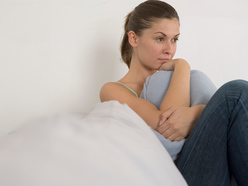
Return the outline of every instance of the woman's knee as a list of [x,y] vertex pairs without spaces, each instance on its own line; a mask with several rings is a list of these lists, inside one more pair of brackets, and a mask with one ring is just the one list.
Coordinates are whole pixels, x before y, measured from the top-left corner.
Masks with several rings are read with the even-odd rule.
[[173,76],[173,71],[159,71],[155,73],[152,76],[148,77],[144,85],[143,90],[140,97],[152,103],[159,108],[162,101],[168,89],[171,80],[172,74]]
[[216,88],[212,81],[210,79],[206,74],[201,71],[197,70],[191,70],[191,84],[196,82],[196,83],[208,86],[210,85],[211,87],[212,88],[216,90]]
[[220,89],[221,90],[223,89],[225,91],[232,91],[239,92],[241,91],[247,94],[248,94],[248,81],[244,80],[234,80],[230,81],[221,86]]
[[[236,104],[236,102],[242,100],[243,103],[248,104],[248,82],[244,80],[234,80],[230,81],[221,86],[217,91],[214,96],[215,97],[214,101],[222,101],[224,100],[229,102],[229,101],[233,102],[233,100]],[[226,104],[229,105],[233,105],[231,104]]]
[[166,71],[162,70],[160,71],[159,71],[155,73],[151,76],[149,77],[151,78],[153,82],[163,81],[166,80],[170,81],[173,74],[173,71]]
[[191,70],[191,77],[193,75],[198,76],[202,76],[204,73],[202,71],[196,70]]
[[191,106],[197,105],[200,104],[207,104],[210,99],[216,91],[217,89],[213,82],[210,80],[206,74],[198,70],[192,70],[191,73],[190,84],[190,88],[191,96],[190,94],[191,100]]

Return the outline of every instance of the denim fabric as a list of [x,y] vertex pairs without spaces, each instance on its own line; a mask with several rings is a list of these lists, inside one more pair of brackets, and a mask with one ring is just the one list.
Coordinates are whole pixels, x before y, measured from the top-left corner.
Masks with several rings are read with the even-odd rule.
[[[160,71],[147,78],[147,79],[140,97],[147,100],[152,103],[159,108],[164,97],[169,87],[172,75],[173,75],[173,71]],[[216,88],[210,79],[202,72],[196,70],[192,70],[190,78],[190,88],[191,106],[199,104],[206,104],[215,92]],[[159,133],[151,128],[154,133],[168,152],[173,160],[175,160],[180,152],[185,142],[185,139],[178,141],[173,142],[165,138]]]
[[183,148],[178,158],[175,163],[190,186],[215,186],[230,185],[230,174],[233,174],[238,184],[239,185],[248,186],[248,106],[248,82],[240,80],[236,80],[225,84],[217,91],[211,99],[198,119]]

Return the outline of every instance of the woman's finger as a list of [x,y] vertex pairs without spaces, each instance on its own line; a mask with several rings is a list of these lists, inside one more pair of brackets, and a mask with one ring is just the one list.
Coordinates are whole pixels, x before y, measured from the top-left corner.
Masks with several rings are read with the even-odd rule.
[[173,134],[166,139],[169,139],[171,141],[180,141],[185,138],[182,137],[184,136],[181,136],[176,133]]
[[172,107],[168,109],[161,115],[161,121],[160,119],[159,127],[164,124],[175,111],[176,109],[176,107]]
[[169,137],[173,135],[173,133],[174,135],[176,131],[172,130],[173,129],[169,127],[169,128],[161,133],[165,138],[169,139]]
[[156,129],[156,130],[161,134],[169,129],[171,127],[168,125],[163,125],[165,124],[162,125]]

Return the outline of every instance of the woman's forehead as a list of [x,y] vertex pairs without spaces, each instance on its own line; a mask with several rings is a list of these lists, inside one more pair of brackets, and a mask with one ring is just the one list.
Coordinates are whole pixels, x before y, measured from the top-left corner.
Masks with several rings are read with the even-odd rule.
[[148,34],[153,34],[161,32],[167,35],[175,35],[179,34],[180,30],[180,27],[179,22],[176,18],[170,19],[166,19],[166,18],[164,19],[160,19],[156,21],[152,22],[151,26],[150,28],[145,30],[145,32],[150,33]]

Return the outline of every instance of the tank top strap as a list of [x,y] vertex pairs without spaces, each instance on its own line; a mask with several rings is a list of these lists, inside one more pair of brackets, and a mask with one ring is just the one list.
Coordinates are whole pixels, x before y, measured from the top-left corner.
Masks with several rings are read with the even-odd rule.
[[126,87],[127,88],[136,95],[137,98],[138,96],[136,92],[126,85],[120,82],[115,82],[118,83]]

